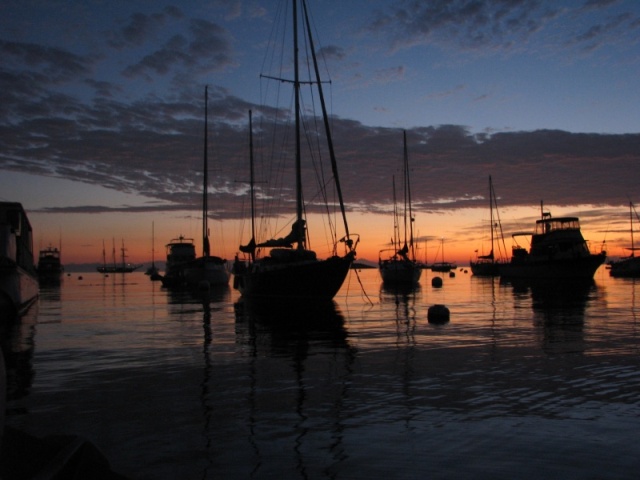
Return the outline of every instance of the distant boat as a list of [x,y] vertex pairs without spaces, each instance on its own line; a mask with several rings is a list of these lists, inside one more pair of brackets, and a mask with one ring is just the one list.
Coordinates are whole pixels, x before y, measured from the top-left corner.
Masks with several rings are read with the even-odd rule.
[[401,248],[399,217],[397,208],[395,178],[393,184],[394,213],[393,217],[394,225],[392,243],[393,248],[381,250],[379,254],[379,271],[383,281],[386,285],[405,284],[414,285],[418,283],[422,270],[415,258],[415,253],[413,233],[413,224],[414,220],[412,212],[410,182],[408,164],[408,154],[405,130],[403,134],[404,149],[403,166],[403,191],[404,195],[403,210],[403,244]]
[[21,204],[16,202],[0,202],[0,320],[10,319],[25,312],[28,308],[38,297],[38,279],[33,256],[33,238],[32,229],[25,211]]
[[158,269],[155,264],[155,243],[154,226],[154,222],[152,222],[152,262],[150,267],[146,270],[145,275],[148,275],[152,281],[159,281],[163,278],[160,274]]
[[[500,265],[500,277],[511,278],[542,279],[591,279],[597,269],[606,260],[606,252],[603,251],[597,254],[592,254],[581,232],[578,217],[561,217],[553,218],[549,212],[545,212],[541,205],[541,219],[537,220],[534,232],[517,232],[512,235],[517,244],[512,248],[512,257],[510,262]],[[516,238],[520,236],[530,236],[531,245],[529,251],[519,245]]]
[[630,230],[631,241],[630,246],[626,248],[631,252],[629,256],[620,258],[619,260],[610,262],[610,276],[615,277],[626,277],[633,278],[640,277],[640,257],[635,257],[635,251],[640,249],[640,247],[634,247],[633,226],[633,214],[635,210],[632,202],[629,202]]
[[130,273],[142,267],[142,264],[132,264],[126,262],[126,249],[124,245],[124,241],[122,241],[121,252],[121,262],[116,264],[115,249],[115,242],[113,242],[112,257],[112,263],[107,265],[105,247],[103,241],[103,265],[97,267],[97,271],[104,274],[113,273]]
[[[292,159],[295,167],[295,180],[283,179],[285,186],[295,191],[295,216],[289,233],[282,237],[269,239],[261,242],[256,240],[254,200],[253,163],[253,149],[250,147],[252,223],[252,236],[248,244],[240,247],[240,251],[249,256],[245,261],[237,259],[234,264],[234,285],[245,298],[286,303],[329,301],[336,295],[343,283],[356,256],[355,245],[349,233],[328,116],[312,36],[312,30],[305,0],[292,0],[293,33],[293,80],[262,75],[262,77],[283,84],[292,84],[294,109],[291,113],[295,129],[288,138],[295,140],[295,146],[291,145],[292,154],[279,152],[273,158]],[[321,202],[326,214],[333,218],[338,214],[329,210],[339,204],[345,234],[338,240],[337,228],[334,224],[327,225],[327,238],[329,245],[333,247],[331,256],[323,260],[318,259],[315,252],[308,248],[310,243],[305,214],[307,210]],[[330,158],[331,175],[318,179],[318,195],[304,196],[303,189],[302,144],[314,144],[307,161],[319,161],[321,156]],[[302,122],[301,87],[317,89],[317,104],[322,110],[322,122]],[[300,79],[299,56],[298,44],[308,46],[309,71],[314,75],[313,79],[306,81]],[[303,128],[312,127],[317,124],[324,126],[324,131],[302,132]],[[301,24],[302,28],[298,29],[298,6],[299,2],[301,6]],[[305,35],[305,42],[299,42],[298,31]],[[327,141],[324,149],[316,140]],[[340,256],[338,248],[341,244],[345,251]],[[328,202],[329,195],[335,195],[335,201]],[[273,168],[277,168],[277,163],[272,163]],[[274,211],[268,215],[277,216]]]
[[[492,182],[491,176],[489,176],[489,198],[490,220],[490,241],[491,249],[489,255],[477,255],[475,261],[470,261],[470,267],[474,275],[481,276],[499,276],[500,272],[500,265],[506,261],[500,255],[497,260],[494,251],[494,247],[496,240],[501,240],[503,248],[501,250],[498,242],[498,250],[506,253],[506,248],[504,241],[501,224],[498,211],[497,202]],[[496,221],[494,221],[494,210],[496,214]]]
[[[228,286],[230,273],[226,260],[210,254],[209,230],[208,225],[208,90],[205,86],[204,105],[204,163],[202,202],[202,227],[203,253],[201,257],[195,257],[195,248],[192,242],[190,247],[182,236],[177,241],[173,240],[167,245],[167,264],[165,274],[161,279],[164,287],[177,288],[185,287],[189,288],[200,287],[204,285],[217,287]],[[173,261],[168,260],[171,254]],[[178,257],[185,261],[177,261]],[[193,247],[193,252],[189,251]]]
[[37,266],[37,272],[40,283],[59,283],[64,273],[64,268],[61,262],[61,249],[50,246],[45,249],[39,251],[39,258]]
[[434,272],[442,272],[446,273],[456,269],[457,265],[454,263],[444,261],[444,239],[442,239],[441,242],[442,262],[435,262],[431,264],[430,269]]

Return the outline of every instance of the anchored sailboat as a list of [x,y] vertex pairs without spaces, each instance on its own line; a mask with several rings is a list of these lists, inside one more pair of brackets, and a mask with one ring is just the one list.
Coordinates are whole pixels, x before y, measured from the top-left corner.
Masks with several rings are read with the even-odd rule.
[[150,267],[146,270],[145,275],[148,275],[152,281],[158,281],[162,279],[162,278],[156,265],[155,264],[155,235],[154,222],[152,222],[152,262]]
[[[407,144],[406,139],[406,132],[403,132],[404,151],[403,162],[403,190],[404,194],[403,219],[404,234],[402,248],[400,238],[396,200],[395,181],[393,186],[394,204],[394,234],[392,240],[393,249],[384,249],[379,252],[379,269],[383,282],[388,285],[398,284],[413,285],[418,283],[422,270],[416,261],[413,233],[413,225],[414,219],[412,214],[410,181],[409,177]],[[383,258],[383,255],[388,255],[388,258]]]
[[218,287],[228,285],[230,275],[226,260],[210,254],[210,249],[208,219],[208,87],[205,87],[204,104],[204,160],[202,204],[202,229],[203,251],[202,256],[196,257],[194,244],[181,236],[167,244],[167,260],[165,276],[161,279],[163,286],[171,288],[210,286]]
[[101,273],[130,273],[143,266],[141,264],[133,264],[126,262],[126,249],[124,245],[124,241],[122,239],[122,245],[120,249],[121,253],[121,262],[116,264],[115,247],[115,240],[113,240],[112,255],[112,263],[107,265],[106,259],[106,255],[104,241],[103,242],[103,265],[97,267],[97,271]]
[[[491,249],[489,254],[477,256],[475,261],[470,261],[470,267],[474,275],[481,276],[500,276],[500,265],[505,262],[504,257],[506,257],[506,246],[504,242],[503,234],[497,206],[497,202],[491,176],[489,176],[489,196],[490,218],[490,241]],[[498,252],[497,259],[494,250],[495,242],[498,242]],[[494,210],[497,215],[494,221]],[[499,242],[503,242],[501,247]]]
[[640,257],[635,257],[635,251],[640,249],[640,247],[634,247],[633,226],[633,214],[635,210],[632,202],[629,202],[630,231],[631,245],[626,249],[631,251],[629,256],[620,258],[619,260],[610,262],[610,276],[615,277],[640,277]]
[[[306,2],[302,0],[292,0],[293,12],[293,44],[294,80],[263,75],[262,78],[293,85],[294,96],[295,140],[294,152],[295,174],[295,219],[287,236],[259,241],[252,226],[252,237],[247,245],[239,247],[245,256],[244,260],[237,259],[234,266],[234,285],[244,297],[251,299],[267,299],[271,302],[284,301],[324,301],[332,299],[341,287],[356,255],[354,240],[349,232],[329,123],[311,31]],[[306,210],[314,206],[310,197],[306,202],[303,194],[302,137],[303,122],[301,118],[302,111],[300,90],[303,85],[317,88],[317,97],[321,107],[327,151],[331,160],[332,178],[344,226],[344,236],[338,240],[335,225],[329,225],[333,247],[330,258],[319,260],[315,252],[309,248],[309,238],[307,228]],[[313,79],[302,81],[299,74],[298,27],[301,20],[312,63],[311,68],[315,75]],[[327,185],[329,181],[325,179],[321,184],[321,195],[326,200],[328,196]],[[321,137],[319,135],[305,137],[305,142],[309,143]],[[251,195],[253,204],[253,153],[251,153],[252,183]],[[338,244],[344,246],[344,253],[338,255]],[[298,3],[302,6],[300,20],[298,16]],[[328,200],[324,206],[329,209]]]

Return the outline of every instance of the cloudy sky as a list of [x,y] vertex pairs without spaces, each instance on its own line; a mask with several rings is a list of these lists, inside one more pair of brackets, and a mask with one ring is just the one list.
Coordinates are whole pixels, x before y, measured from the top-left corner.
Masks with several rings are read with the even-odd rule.
[[[375,259],[393,232],[388,212],[392,197],[391,180],[402,156],[402,130],[407,130],[416,225],[421,238],[447,239],[451,255],[464,262],[481,244],[487,218],[487,181],[492,174],[506,229],[529,229],[543,199],[554,215],[580,215],[593,247],[603,241],[614,256],[628,240],[628,201],[640,202],[640,90],[640,2],[633,0],[447,0],[312,0],[310,7],[317,34],[315,46],[331,78],[326,90],[344,191],[353,230],[363,235],[359,256]],[[155,226],[158,253],[169,239],[181,233],[197,238],[202,139],[203,90],[209,84],[212,229],[223,231],[217,241],[225,256],[231,257],[245,231],[246,199],[248,110],[263,111],[260,74],[265,72],[267,46],[287,8],[280,0],[227,0],[166,2],[122,1],[6,0],[0,6],[0,200],[21,201],[30,212],[38,247],[63,240],[66,263],[92,261],[101,256],[102,240],[126,239],[132,260],[148,259],[152,221]]]

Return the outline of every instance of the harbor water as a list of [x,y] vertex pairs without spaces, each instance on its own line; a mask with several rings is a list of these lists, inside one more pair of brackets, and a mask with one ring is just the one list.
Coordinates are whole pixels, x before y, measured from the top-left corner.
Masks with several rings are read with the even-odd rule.
[[[114,471],[133,479],[439,479],[460,478],[489,479],[636,479],[640,468],[640,280],[611,278],[602,266],[588,285],[514,285],[491,278],[479,278],[460,268],[451,276],[424,270],[419,289],[408,292],[382,288],[377,269],[353,270],[332,304],[311,307],[257,306],[246,304],[232,288],[196,294],[169,292],[141,273],[103,275],[96,273],[68,274],[60,286],[42,287],[39,301],[15,327],[4,345],[9,383],[6,425],[37,437],[66,433],[86,438],[104,454]],[[428,308],[436,304],[445,304],[451,314],[448,322],[428,322]],[[431,286],[434,275],[444,278],[441,289]]]

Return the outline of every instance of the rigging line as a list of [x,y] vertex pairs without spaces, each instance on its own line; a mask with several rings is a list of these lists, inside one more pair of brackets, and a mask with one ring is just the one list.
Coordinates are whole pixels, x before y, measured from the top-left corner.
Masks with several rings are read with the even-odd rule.
[[[326,180],[322,158],[322,154],[319,143],[320,142],[316,142],[318,158],[317,161],[314,152],[315,148],[312,144],[311,136],[307,133],[311,130],[307,126],[306,117],[302,117],[302,123],[304,127],[305,137],[308,146],[312,164],[316,173],[316,178],[318,181],[318,190],[311,200],[319,196],[322,198],[328,221],[329,229],[331,233],[331,237],[335,239],[337,238],[337,229],[335,228],[332,220],[327,191],[327,186],[329,182]],[[315,132],[319,132],[317,121],[317,116],[313,114],[313,122],[316,127]],[[318,139],[319,137],[316,133],[315,138]]]
[[[303,84],[308,86],[310,103],[310,110],[312,114],[311,122],[315,128],[311,129],[306,116],[301,116],[300,120],[305,136],[312,164],[316,173],[316,178],[318,181],[319,193],[322,198],[327,217],[327,223],[330,235],[335,246],[337,236],[337,232],[333,225],[329,206],[325,175],[322,159],[323,156],[319,141],[320,135],[320,128],[318,128],[318,120],[315,96],[313,90],[314,81],[302,81],[298,79],[299,85]],[[307,78],[312,78],[312,72],[309,60],[309,51],[312,46],[312,41],[309,30],[306,35],[303,30],[302,38],[304,42],[305,64],[307,72]],[[304,98],[300,87],[299,86],[300,99],[302,111],[308,111],[304,108]],[[314,154],[317,150],[317,159]]]
[[366,299],[369,301],[370,305],[374,305],[373,301],[372,301],[368,295],[365,290],[357,269],[351,269],[354,271],[359,284],[360,284],[361,290]]
[[303,1],[303,6],[305,17],[305,22],[309,36],[310,50],[312,54],[315,73],[318,84],[318,90],[319,98],[322,109],[331,163],[336,186],[336,191],[338,195],[346,236],[349,245],[352,244],[349,234],[349,230],[340,182],[331,133],[322,87],[320,81],[320,76],[313,41],[311,34],[311,27],[306,2]]

